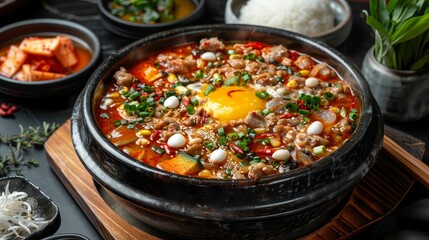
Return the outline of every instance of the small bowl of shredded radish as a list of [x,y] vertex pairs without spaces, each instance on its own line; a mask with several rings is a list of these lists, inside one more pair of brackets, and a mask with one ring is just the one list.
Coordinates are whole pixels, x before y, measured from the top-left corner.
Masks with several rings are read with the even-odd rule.
[[0,178],[0,239],[24,239],[28,240],[33,239],[40,239],[54,233],[58,230],[60,223],[60,216],[58,208],[49,197],[45,194],[36,186],[24,177],[18,176]]

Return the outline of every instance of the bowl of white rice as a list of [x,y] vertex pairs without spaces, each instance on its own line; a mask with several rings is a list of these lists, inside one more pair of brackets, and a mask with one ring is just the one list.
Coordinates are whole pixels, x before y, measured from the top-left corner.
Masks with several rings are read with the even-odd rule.
[[349,5],[346,0],[273,0],[228,0],[225,7],[225,22],[228,24],[247,24],[264,26],[282,29],[305,35],[322,41],[332,46],[337,47],[346,40],[350,33],[352,26],[351,10]]

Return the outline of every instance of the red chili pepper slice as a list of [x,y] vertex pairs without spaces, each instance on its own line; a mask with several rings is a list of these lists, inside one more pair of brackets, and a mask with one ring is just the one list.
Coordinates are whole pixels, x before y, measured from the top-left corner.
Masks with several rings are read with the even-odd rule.
[[134,84],[133,84],[131,88],[137,91],[140,91],[141,89],[137,83],[136,83]]
[[206,118],[206,113],[207,115],[206,111],[203,110],[200,123],[204,125]]
[[156,141],[160,138],[161,132],[162,131],[157,130],[150,135],[150,140],[154,142]]
[[14,112],[18,109],[16,105],[8,104],[4,102],[0,104],[0,116],[3,117],[11,116]]
[[0,104],[0,108],[3,110],[7,110],[11,107],[9,105],[3,102],[3,103]]
[[230,90],[232,91],[228,91],[227,95],[230,97],[232,97],[232,95],[231,94],[235,92],[241,92],[245,90]]
[[182,96],[182,102],[185,107],[189,105],[190,103],[190,99],[188,97],[184,96],[183,98]]
[[167,154],[171,155],[173,153],[173,149],[167,144],[161,144],[160,147],[164,149]]
[[269,148],[265,148],[267,149],[260,149],[255,151],[256,154],[266,155],[270,155],[274,153],[275,151],[276,150]]
[[243,154],[244,154],[244,150],[239,147],[235,144],[234,143],[230,143],[229,146],[232,151],[236,154],[238,153]]
[[304,101],[301,99],[302,100],[297,100],[297,102],[299,106],[300,109],[303,109],[308,110],[308,109],[305,105]]
[[276,135],[273,133],[262,133],[260,134],[256,134],[254,138],[252,139],[256,140],[268,138]]
[[291,118],[297,116],[297,114],[293,113],[286,113],[284,114],[278,115],[277,118],[280,119],[287,118]]
[[252,47],[253,49],[257,49],[259,50],[264,48],[266,46],[263,43],[259,42],[251,42],[246,44],[243,46],[248,47]]
[[287,57],[293,61],[295,61],[299,56],[299,54],[297,52],[293,51],[289,51],[289,57]]

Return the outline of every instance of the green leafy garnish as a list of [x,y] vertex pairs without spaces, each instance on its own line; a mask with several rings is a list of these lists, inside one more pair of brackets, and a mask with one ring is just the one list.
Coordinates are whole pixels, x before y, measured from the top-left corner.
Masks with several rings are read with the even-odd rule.
[[429,0],[390,0],[386,5],[386,0],[370,0],[370,13],[364,10],[364,13],[367,15],[366,22],[374,30],[375,36],[375,44],[374,55],[377,61],[386,66],[393,69],[404,70],[418,70],[423,68],[429,66]]
[[17,174],[21,174],[22,166],[38,166],[38,162],[33,159],[25,159],[25,152],[29,149],[33,147],[42,147],[48,138],[59,126],[59,124],[55,123],[50,124],[43,121],[43,125],[39,127],[30,126],[26,131],[21,124],[19,125],[20,129],[20,133],[15,135],[4,135],[0,134],[0,144],[5,144],[9,146],[10,150],[10,154],[8,155],[0,156],[0,176],[5,176],[12,172],[16,172]]

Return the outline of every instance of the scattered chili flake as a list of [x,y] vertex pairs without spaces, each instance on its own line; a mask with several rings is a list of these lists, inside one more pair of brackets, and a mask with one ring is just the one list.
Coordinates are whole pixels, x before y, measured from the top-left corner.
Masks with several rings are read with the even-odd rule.
[[0,116],[3,117],[9,117],[13,115],[13,113],[17,111],[18,109],[18,107],[16,105],[4,102],[0,104]]

